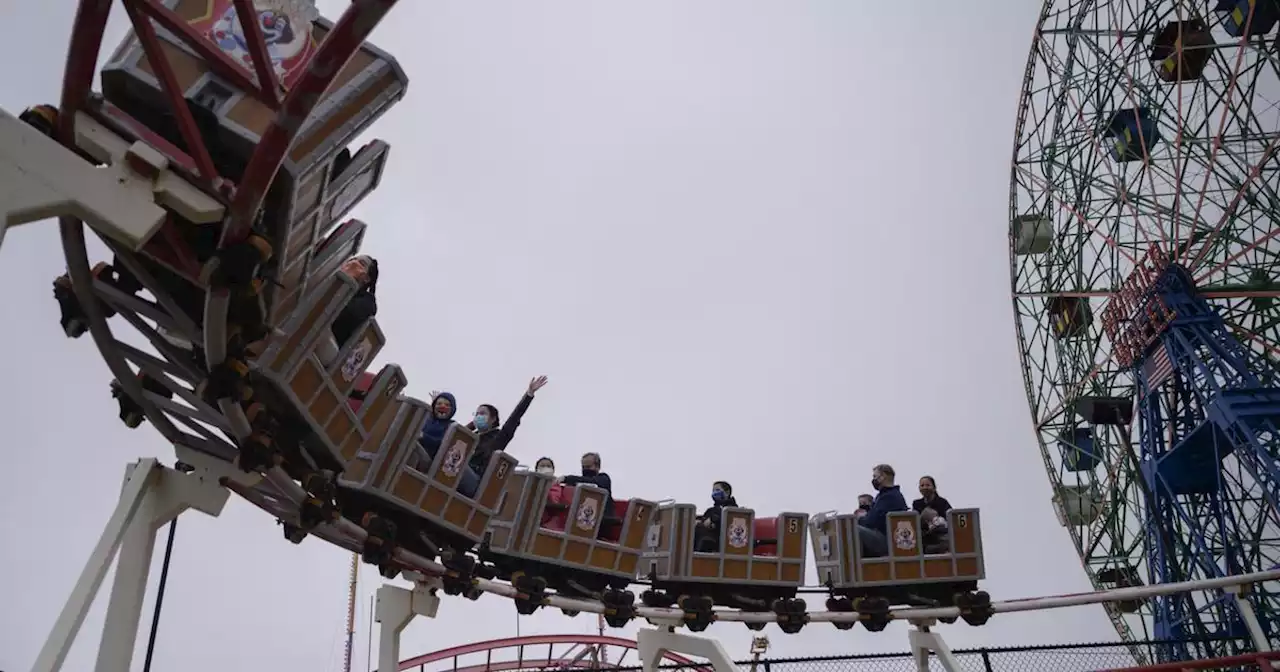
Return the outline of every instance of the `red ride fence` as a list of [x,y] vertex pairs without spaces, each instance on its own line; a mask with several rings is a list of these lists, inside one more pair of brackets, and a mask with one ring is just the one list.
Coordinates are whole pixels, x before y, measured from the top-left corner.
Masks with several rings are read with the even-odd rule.
[[[976,649],[958,649],[953,652],[959,664],[959,672],[1180,672],[1184,670],[1212,670],[1248,672],[1272,669],[1270,661],[1278,661],[1275,669],[1280,670],[1280,653],[1253,654],[1208,660],[1144,666],[1138,665],[1132,651],[1136,650],[1154,660],[1153,651],[1163,642],[1146,642],[1130,644],[1115,642],[1019,647],[996,647]],[[802,658],[748,660],[737,662],[738,669],[744,672],[917,672],[917,668],[909,653],[894,653]],[[682,670],[694,672],[695,665],[663,665],[662,670]],[[941,663],[935,658],[931,660],[930,672],[944,672]],[[1239,641],[1240,648],[1249,648],[1244,641]],[[640,668],[623,667],[616,669],[635,670]]]

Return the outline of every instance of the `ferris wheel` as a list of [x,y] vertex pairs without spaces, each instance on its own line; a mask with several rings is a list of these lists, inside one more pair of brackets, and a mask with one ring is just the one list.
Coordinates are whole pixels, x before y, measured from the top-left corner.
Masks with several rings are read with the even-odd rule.
[[[1010,193],[1012,294],[1026,390],[1059,521],[1069,533],[1092,582],[1102,589],[1243,573],[1280,565],[1280,382],[1276,381],[1280,340],[1280,160],[1280,66],[1276,33],[1280,4],[1274,0],[1118,0],[1110,3],[1047,1],[1042,10],[1027,65],[1016,125]],[[1273,643],[1280,634],[1280,588],[1271,583],[1244,597],[1213,591],[1107,605],[1112,622],[1125,639],[1181,640],[1160,649],[1162,659],[1177,660],[1238,652],[1249,615],[1238,600],[1247,599]]]

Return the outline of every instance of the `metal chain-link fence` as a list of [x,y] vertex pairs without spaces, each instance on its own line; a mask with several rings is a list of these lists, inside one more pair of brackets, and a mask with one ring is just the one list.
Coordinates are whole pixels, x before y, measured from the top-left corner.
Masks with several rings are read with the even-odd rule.
[[[1154,650],[1162,642],[1149,642],[1130,644],[1117,642],[1087,644],[1025,647],[1007,647],[957,650],[953,652],[963,672],[1089,672],[1139,666],[1132,652],[1135,648],[1145,654],[1148,660],[1155,660]],[[755,661],[737,661],[738,668],[744,672],[917,672],[916,664],[908,653],[891,654],[867,654],[833,657],[766,659]],[[663,670],[706,670],[701,665],[661,665]],[[929,668],[935,672],[945,672],[942,666],[934,657]],[[629,670],[640,668],[619,668]]]

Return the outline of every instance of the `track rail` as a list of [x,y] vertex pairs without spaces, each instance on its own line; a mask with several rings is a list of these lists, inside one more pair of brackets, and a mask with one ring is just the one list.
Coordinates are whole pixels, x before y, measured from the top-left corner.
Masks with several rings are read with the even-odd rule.
[[[453,660],[452,672],[462,672],[466,670],[505,670],[580,667],[594,667],[595,662],[590,660],[575,660],[567,656],[579,647],[606,647],[628,651],[637,650],[636,640],[603,635],[569,634],[555,635],[535,635],[497,639],[471,643],[443,649],[406,659],[399,663],[399,670],[425,669],[426,665]],[[664,661],[683,666],[696,672],[706,672],[709,668],[697,666],[693,660],[677,653],[668,652],[664,654]],[[486,652],[488,660],[485,664],[462,667],[458,666],[458,658]],[[511,650],[516,649],[519,654],[516,660],[493,660],[493,652]],[[533,647],[547,647],[547,657],[526,655],[526,649]],[[558,656],[554,655],[554,648],[561,645],[574,647]]]
[[[1013,613],[1145,599],[1197,590],[1208,590],[1280,580],[1280,569],[1257,573],[1192,581],[992,602],[992,613]],[[232,482],[223,483],[226,487],[256,506],[279,518],[296,522],[299,503],[304,496],[300,487],[277,469],[267,474],[271,489],[262,486],[251,488]],[[330,543],[357,553],[367,537],[365,530],[351,521],[342,519],[313,529],[311,534]],[[890,610],[890,620],[922,622],[962,617],[959,607],[912,607]],[[432,577],[444,576],[448,571],[442,564],[399,548],[393,557],[402,569]],[[543,606],[581,612],[604,614],[607,607],[600,601],[551,595],[542,600]],[[713,621],[756,624],[777,622],[779,618],[775,613],[720,609],[714,612]],[[637,616],[661,625],[680,625],[687,619],[683,610],[670,608],[636,607]],[[807,613],[808,623],[855,623],[868,619],[857,612],[820,611]],[[517,590],[507,583],[475,578],[475,586],[486,593],[517,600]]]

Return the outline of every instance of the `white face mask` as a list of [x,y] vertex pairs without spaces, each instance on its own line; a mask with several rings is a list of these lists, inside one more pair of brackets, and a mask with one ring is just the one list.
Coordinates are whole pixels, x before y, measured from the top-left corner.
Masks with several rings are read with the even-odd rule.
[[546,466],[541,466],[536,469],[537,473],[547,475],[554,475],[554,468]]

